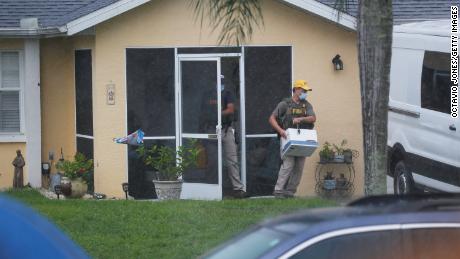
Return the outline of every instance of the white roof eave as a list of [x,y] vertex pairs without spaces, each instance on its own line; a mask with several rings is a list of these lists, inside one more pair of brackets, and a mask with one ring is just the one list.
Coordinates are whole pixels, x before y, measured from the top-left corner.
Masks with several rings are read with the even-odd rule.
[[[64,28],[60,28],[61,31],[66,31],[69,36],[75,34],[98,24],[150,1],[151,0],[120,0],[120,1],[89,14],[67,23]],[[346,13],[341,13],[339,16],[337,10],[329,6],[314,0],[282,0],[283,2],[319,16],[345,27],[346,28],[352,30],[356,30],[356,18]]]
[[310,13],[317,15],[328,20],[332,22],[340,25],[350,30],[356,31],[357,27],[357,19],[353,16],[342,12],[339,16],[339,11],[325,4],[319,2],[315,0],[281,0],[288,4],[299,8]]
[[[60,28],[61,31],[66,31],[69,36],[75,34],[98,24],[150,1],[151,0],[120,0],[120,1],[72,21],[66,24],[64,28]],[[345,27],[346,28],[352,30],[356,30],[356,18],[346,13],[342,13],[339,15],[337,10],[329,6],[314,0],[281,0],[284,2],[291,5],[324,18]]]
[[65,28],[59,28],[66,31],[68,36],[70,36],[85,30],[100,23],[110,19],[116,16],[132,9],[146,3],[151,0],[121,0],[89,14],[79,18],[70,22],[65,25]]

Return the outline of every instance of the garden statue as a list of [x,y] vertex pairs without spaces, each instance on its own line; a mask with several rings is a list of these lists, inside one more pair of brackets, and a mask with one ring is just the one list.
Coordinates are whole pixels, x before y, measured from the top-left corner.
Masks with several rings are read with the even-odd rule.
[[20,188],[24,187],[23,178],[23,168],[25,165],[25,161],[21,153],[21,150],[17,150],[16,152],[17,154],[16,158],[13,160],[12,164],[15,168],[14,171],[13,184],[13,188]]

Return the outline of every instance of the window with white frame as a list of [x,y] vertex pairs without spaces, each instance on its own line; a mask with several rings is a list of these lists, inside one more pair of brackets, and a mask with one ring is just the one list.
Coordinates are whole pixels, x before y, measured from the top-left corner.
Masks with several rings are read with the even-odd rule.
[[0,133],[19,133],[21,130],[21,107],[21,100],[20,59],[20,55],[18,51],[0,51]]

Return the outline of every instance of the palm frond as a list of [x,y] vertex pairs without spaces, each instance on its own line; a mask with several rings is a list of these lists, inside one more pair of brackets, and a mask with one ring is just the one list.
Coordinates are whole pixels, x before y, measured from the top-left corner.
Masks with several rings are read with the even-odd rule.
[[254,31],[254,27],[262,27],[264,24],[260,0],[189,0],[191,6],[194,10],[195,14],[195,19],[200,22],[200,26],[202,29],[207,16],[209,20],[209,24],[214,32],[219,28],[218,45],[226,44],[230,45],[234,44],[239,45],[246,43],[251,40]]

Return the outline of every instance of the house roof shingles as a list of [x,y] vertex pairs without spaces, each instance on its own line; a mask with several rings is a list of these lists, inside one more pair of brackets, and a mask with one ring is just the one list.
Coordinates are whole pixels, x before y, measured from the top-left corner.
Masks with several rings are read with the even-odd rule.
[[[448,19],[450,18],[450,7],[454,1],[450,0],[393,0],[393,14],[394,24],[400,24],[414,22],[431,20]],[[358,0],[349,0],[347,8],[345,12],[357,18],[358,8]],[[335,4],[335,0],[315,0],[333,8]]]
[[20,28],[20,18],[38,18],[39,27],[42,28],[58,27],[78,18],[91,13],[116,2],[120,0],[0,0],[0,28]]

